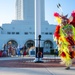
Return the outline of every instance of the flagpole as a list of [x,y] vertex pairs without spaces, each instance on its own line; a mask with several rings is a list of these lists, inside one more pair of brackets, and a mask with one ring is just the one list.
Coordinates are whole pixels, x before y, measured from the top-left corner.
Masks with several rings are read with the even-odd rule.
[[35,60],[33,61],[38,62],[42,62],[42,59],[38,56],[40,56],[39,53],[40,55],[39,51],[40,53],[41,40],[40,42],[41,38],[41,9],[40,5],[41,7],[40,0],[35,0],[35,4],[34,2],[35,6],[35,45],[36,51]]

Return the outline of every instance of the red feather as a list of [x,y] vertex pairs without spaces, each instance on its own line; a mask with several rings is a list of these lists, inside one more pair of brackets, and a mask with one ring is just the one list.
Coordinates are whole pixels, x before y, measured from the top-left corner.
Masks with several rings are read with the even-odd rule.
[[60,16],[59,13],[55,12],[54,15],[55,17],[59,17]]
[[66,57],[66,55],[63,51],[61,54],[62,57]]
[[61,26],[57,25],[54,33],[54,37],[56,37],[58,39],[60,37],[59,30],[60,32],[60,27]]

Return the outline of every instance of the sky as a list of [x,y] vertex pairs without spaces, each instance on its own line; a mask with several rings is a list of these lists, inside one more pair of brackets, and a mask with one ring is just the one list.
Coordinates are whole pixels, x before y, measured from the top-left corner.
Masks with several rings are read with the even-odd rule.
[[[63,14],[66,15],[67,13],[69,18],[71,13],[74,9],[75,11],[75,0],[45,0],[45,21],[46,19],[49,23],[50,24],[56,24],[58,23],[54,21],[55,19],[53,15],[54,11],[55,12],[61,13],[59,9],[57,8],[57,4],[60,3],[62,8]],[[2,24],[7,23],[11,23],[11,21],[16,19],[16,18],[15,15],[16,17],[15,12],[16,14],[15,9],[15,4],[16,0],[0,0],[0,26],[2,26]]]
[[0,0],[0,26],[4,23],[11,23],[11,21],[15,19],[15,4],[16,0]]

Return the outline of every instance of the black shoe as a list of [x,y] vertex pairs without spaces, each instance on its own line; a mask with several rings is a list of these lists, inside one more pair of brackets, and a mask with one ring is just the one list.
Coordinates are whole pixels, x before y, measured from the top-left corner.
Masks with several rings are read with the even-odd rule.
[[71,68],[69,67],[64,68],[67,70],[68,70]]

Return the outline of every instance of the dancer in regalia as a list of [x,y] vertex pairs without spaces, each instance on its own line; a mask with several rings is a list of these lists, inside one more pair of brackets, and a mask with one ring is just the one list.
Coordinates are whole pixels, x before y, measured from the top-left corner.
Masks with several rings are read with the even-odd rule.
[[72,24],[71,22],[73,21],[73,18],[70,17],[68,20],[67,15],[66,16],[62,15],[58,14],[60,13],[55,12],[54,15],[54,16],[58,22],[58,26],[57,24],[54,34],[54,39],[56,42],[58,47],[59,55],[61,58],[63,64],[65,64],[67,70],[71,68],[70,67],[72,64],[72,60],[75,56],[75,28]]

